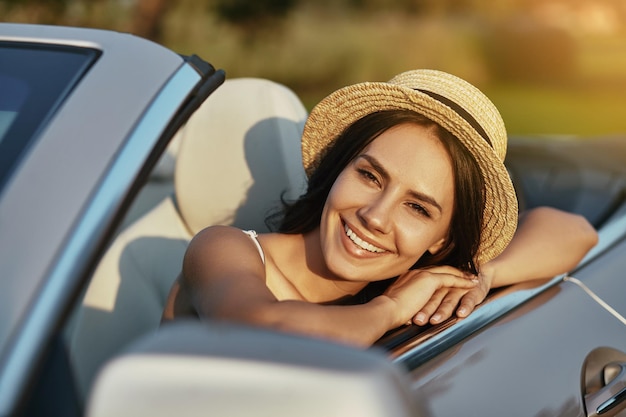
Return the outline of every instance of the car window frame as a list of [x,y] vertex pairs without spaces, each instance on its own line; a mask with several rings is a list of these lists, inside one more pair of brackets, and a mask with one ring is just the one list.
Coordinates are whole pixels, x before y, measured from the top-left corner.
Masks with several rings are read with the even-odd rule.
[[39,361],[47,356],[46,350],[63,329],[70,311],[111,239],[129,207],[169,142],[177,131],[208,96],[223,83],[226,75],[194,55],[189,57],[182,56],[181,66],[177,69],[150,104],[127,139],[98,185],[89,203],[75,223],[67,241],[51,267],[27,314],[21,321],[19,331],[11,335],[11,340],[4,346],[0,376],[0,385],[4,387],[0,392],[0,414],[9,415],[20,406],[29,391],[26,387],[36,381]]

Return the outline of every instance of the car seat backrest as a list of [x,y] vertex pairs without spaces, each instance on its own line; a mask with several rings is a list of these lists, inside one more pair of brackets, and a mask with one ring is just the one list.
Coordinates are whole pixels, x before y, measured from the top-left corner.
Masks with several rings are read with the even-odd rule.
[[303,189],[305,182],[300,155],[300,137],[306,113],[298,98],[285,87],[266,81],[239,79],[232,82],[226,88],[217,90],[215,99],[208,101],[202,112],[207,116],[190,120],[183,133],[175,176],[176,198],[181,214],[191,233],[195,234],[208,225],[220,224],[233,225],[246,229],[258,229],[265,232],[264,219],[268,211],[278,204],[281,193],[285,192],[287,198],[297,197]]
[[195,234],[208,225],[233,225],[246,229],[250,228],[265,231],[264,219],[270,210],[279,203],[281,193],[285,193],[285,198],[295,198],[303,191],[305,183],[300,154],[300,136],[307,113],[298,98],[285,87],[269,81],[238,79],[216,91],[217,97],[210,99],[202,108],[205,117],[191,119],[183,132],[175,174],[176,200],[183,218],[191,233]]
[[118,235],[97,267],[77,312],[70,333],[70,357],[81,396],[85,398],[99,369],[133,340],[158,328],[161,314],[170,286],[180,271],[185,250],[191,237],[204,227],[215,224],[228,224],[247,229],[265,230],[264,218],[268,210],[278,206],[283,192],[286,198],[296,197],[303,191],[305,177],[300,154],[300,137],[307,113],[303,105],[290,89],[268,80],[247,78],[227,80],[194,114],[178,134],[179,145],[174,176],[174,196],[167,198],[127,227]]

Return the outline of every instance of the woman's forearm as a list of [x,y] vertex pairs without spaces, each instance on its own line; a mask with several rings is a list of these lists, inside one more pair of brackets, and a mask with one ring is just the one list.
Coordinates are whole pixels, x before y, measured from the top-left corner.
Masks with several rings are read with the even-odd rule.
[[411,270],[399,276],[386,290],[383,294],[362,305],[346,306],[321,305],[295,301],[277,301],[273,303],[265,303],[259,308],[260,314],[248,315],[248,320],[259,319],[267,325],[289,331],[297,331],[308,334],[321,336],[362,346],[368,346],[390,330],[409,322],[420,309],[430,300],[434,293],[443,288],[473,289],[478,284],[478,280],[470,279],[458,269],[446,266],[441,266],[420,270]]
[[579,215],[565,212],[550,207],[540,207],[528,211],[520,216],[519,226],[513,239],[503,253],[483,266],[484,270],[493,277],[491,287],[497,287],[511,284],[530,279],[548,278],[568,271],[575,267],[585,255],[598,241],[597,233],[585,218]]
[[302,301],[288,300],[261,304],[249,310],[245,317],[241,317],[242,321],[287,332],[295,333],[337,341],[351,345],[363,347],[368,347],[390,329],[397,326],[391,320],[393,305],[383,297],[377,297],[365,304],[345,306],[321,305]]

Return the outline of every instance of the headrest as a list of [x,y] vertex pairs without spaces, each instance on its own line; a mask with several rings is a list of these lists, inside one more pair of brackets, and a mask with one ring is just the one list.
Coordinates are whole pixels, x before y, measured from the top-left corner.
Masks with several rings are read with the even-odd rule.
[[176,162],[175,179],[175,196],[182,217],[192,235],[210,225],[233,225],[244,229],[267,230],[264,221],[269,211],[280,206],[281,195],[288,199],[296,198],[304,191],[306,182],[301,160],[301,149],[300,140],[307,113],[299,98],[287,87],[267,80],[251,78],[229,79],[210,96],[194,114],[180,132],[180,147]]

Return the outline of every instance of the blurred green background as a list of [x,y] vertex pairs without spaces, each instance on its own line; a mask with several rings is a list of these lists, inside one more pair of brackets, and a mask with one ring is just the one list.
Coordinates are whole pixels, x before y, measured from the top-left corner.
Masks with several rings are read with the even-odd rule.
[[483,90],[500,109],[510,134],[609,135],[626,132],[626,1],[616,0],[0,0],[0,20],[7,22],[26,22],[102,28],[134,33],[151,39],[183,54],[195,53],[226,71],[228,77],[265,77],[282,83],[295,90],[308,108],[338,87],[361,81],[383,81],[402,71],[415,68],[441,69],[463,77]]

